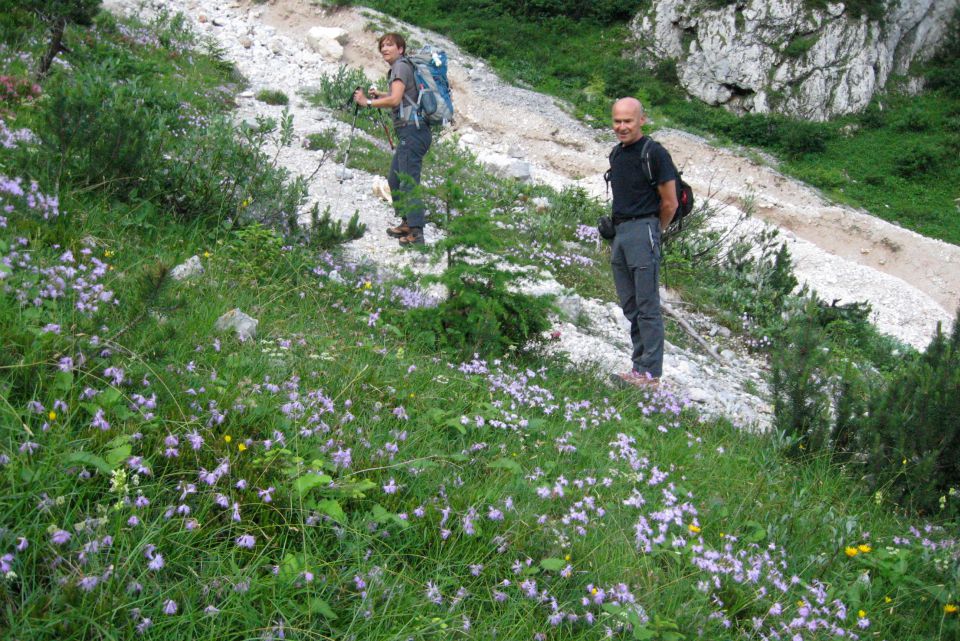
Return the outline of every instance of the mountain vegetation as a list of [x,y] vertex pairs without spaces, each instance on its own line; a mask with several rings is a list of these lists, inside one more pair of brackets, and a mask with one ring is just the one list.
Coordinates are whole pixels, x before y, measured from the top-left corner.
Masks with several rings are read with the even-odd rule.
[[[237,124],[230,109],[246,82],[212,44],[195,35],[182,15],[165,15],[147,25],[94,13],[91,26],[69,20],[47,74],[35,77],[49,49],[49,25],[34,12],[8,7],[0,21],[0,471],[0,630],[9,639],[602,639],[960,639],[960,552],[956,461],[958,328],[937,338],[924,354],[913,353],[872,331],[863,308],[837,309],[794,290],[787,253],[774,236],[720,244],[703,206],[667,249],[667,278],[697,306],[735,327],[749,349],[774,353],[779,429],[761,435],[699,413],[680,395],[609,389],[590,369],[573,370],[543,349],[549,302],[526,299],[513,288],[516,274],[485,258],[495,252],[517,268],[534,258],[579,292],[609,299],[606,253],[593,227],[600,205],[578,190],[558,192],[496,179],[453,145],[436,146],[423,184],[432,220],[447,233],[433,251],[453,259],[438,279],[453,296],[439,302],[423,282],[394,278],[345,258],[340,244],[365,232],[355,219],[345,226],[316,210],[308,230],[295,224],[305,185],[275,163],[277,149],[293,143],[290,115]],[[218,318],[241,309],[257,318],[256,333],[217,330]],[[344,162],[348,140],[331,132],[316,144]],[[346,74],[323,82],[333,96],[355,86]],[[193,255],[204,272],[184,279],[176,268]],[[351,160],[383,171],[382,152]],[[552,204],[545,216],[529,205],[538,196]]]

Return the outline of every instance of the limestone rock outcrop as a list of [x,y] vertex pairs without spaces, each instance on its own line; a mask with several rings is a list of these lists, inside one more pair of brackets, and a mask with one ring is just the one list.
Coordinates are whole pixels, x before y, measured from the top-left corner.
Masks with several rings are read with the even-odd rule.
[[[720,6],[716,0],[656,0],[648,11],[636,16],[630,27],[637,43],[637,58],[651,66],[662,60],[675,60],[680,83],[692,95],[712,105],[723,105],[736,112],[779,113],[810,120],[820,120],[865,109],[875,92],[883,88],[892,75],[908,75],[912,63],[933,55],[960,0],[892,0],[880,20],[856,15],[841,2],[827,4],[819,9],[809,0],[739,0]],[[911,86],[920,87],[915,78]]]

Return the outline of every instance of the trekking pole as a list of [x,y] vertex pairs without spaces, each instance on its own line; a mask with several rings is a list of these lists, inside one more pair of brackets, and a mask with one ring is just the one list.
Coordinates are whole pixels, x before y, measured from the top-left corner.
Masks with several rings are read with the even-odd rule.
[[359,112],[359,105],[355,103],[354,110],[354,114],[350,131],[347,148],[345,152],[342,171],[338,182],[342,185],[342,184],[347,174],[347,167],[355,131],[357,119]]
[[384,131],[391,151],[395,149],[390,131],[387,124],[384,120],[383,115],[378,109],[377,111],[377,119]]

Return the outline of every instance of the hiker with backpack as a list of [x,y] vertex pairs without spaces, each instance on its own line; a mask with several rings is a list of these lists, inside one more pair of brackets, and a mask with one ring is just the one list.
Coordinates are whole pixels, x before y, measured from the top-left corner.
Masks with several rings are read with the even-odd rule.
[[415,66],[407,57],[405,39],[398,33],[386,33],[378,41],[378,47],[381,55],[390,68],[387,79],[388,91],[383,93],[371,88],[369,94],[360,89],[355,90],[354,100],[360,107],[392,109],[397,141],[388,177],[388,183],[391,189],[395,211],[401,220],[399,226],[387,228],[387,234],[398,239],[401,246],[423,245],[424,241],[423,230],[425,222],[424,202],[413,193],[420,183],[422,162],[432,143],[431,127],[419,115],[420,93],[415,77]]
[[612,188],[612,221],[615,232],[612,245],[611,263],[615,286],[623,313],[630,323],[630,332],[633,349],[631,370],[618,376],[623,383],[642,388],[658,387],[662,371],[664,343],[664,325],[660,310],[659,287],[659,269],[661,254],[661,235],[670,225],[678,208],[677,185],[680,179],[676,168],[668,152],[658,143],[644,136],[642,129],[646,119],[642,105],[637,99],[630,97],[617,100],[612,107],[612,125],[619,142],[610,155],[610,167],[607,176]]

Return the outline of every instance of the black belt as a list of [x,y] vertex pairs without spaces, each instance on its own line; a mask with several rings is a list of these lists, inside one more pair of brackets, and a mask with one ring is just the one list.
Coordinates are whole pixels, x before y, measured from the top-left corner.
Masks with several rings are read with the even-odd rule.
[[658,215],[657,213],[652,213],[650,214],[636,216],[620,218],[614,218],[613,221],[614,226],[618,225],[625,222],[643,219],[650,218],[654,217]]

